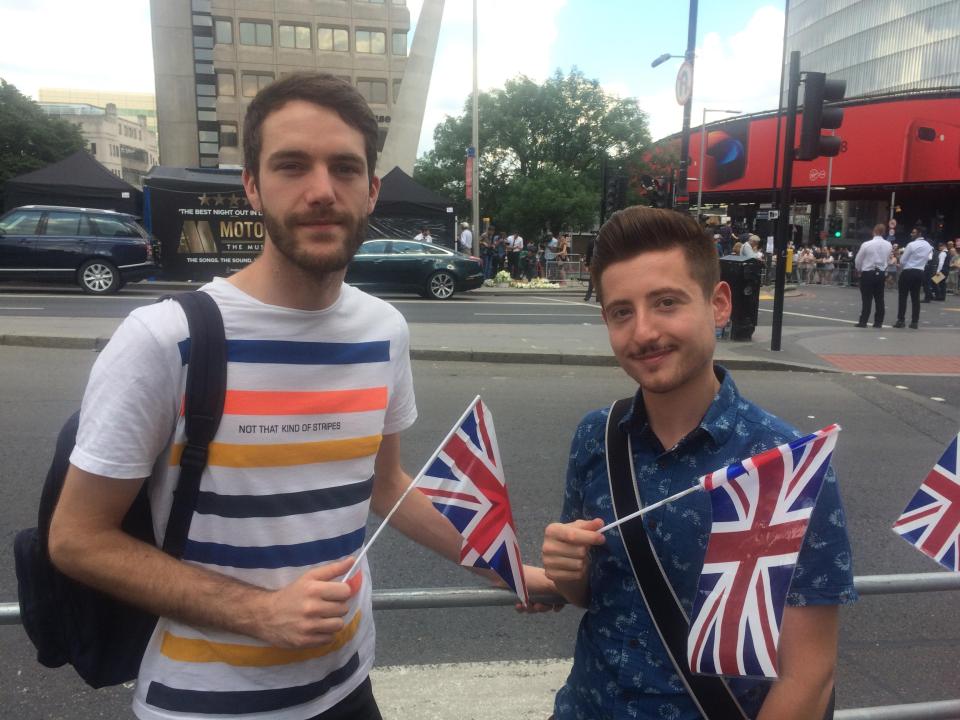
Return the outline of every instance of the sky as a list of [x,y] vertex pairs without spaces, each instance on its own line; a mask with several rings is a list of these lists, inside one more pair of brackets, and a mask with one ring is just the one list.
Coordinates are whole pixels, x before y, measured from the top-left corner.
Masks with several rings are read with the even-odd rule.
[[[674,84],[681,60],[675,58],[653,69],[650,61],[664,53],[682,55],[687,45],[688,3],[678,0],[478,0],[479,84],[482,90],[501,87],[507,79],[521,74],[540,82],[558,69],[566,73],[574,66],[615,95],[635,98],[647,115],[654,140],[681,130],[682,109],[675,100]],[[148,0],[0,0],[0,77],[35,99],[39,87],[64,87],[153,93],[152,50]],[[700,0],[691,125],[700,125],[703,108],[753,112],[775,108],[779,86],[784,3],[767,0]],[[418,154],[432,147],[433,128],[447,116],[461,114],[472,86],[472,0],[447,0]],[[407,0],[413,26],[423,0]],[[725,116],[711,112],[708,122]]]

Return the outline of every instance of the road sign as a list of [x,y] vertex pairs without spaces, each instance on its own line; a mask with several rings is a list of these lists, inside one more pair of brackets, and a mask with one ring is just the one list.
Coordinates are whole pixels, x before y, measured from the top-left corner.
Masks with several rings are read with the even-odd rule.
[[679,105],[685,105],[690,99],[692,95],[693,85],[693,64],[686,60],[681,66],[677,75],[675,87],[676,98]]
[[778,219],[779,215],[779,210],[758,210],[756,218],[762,220],[771,220]]

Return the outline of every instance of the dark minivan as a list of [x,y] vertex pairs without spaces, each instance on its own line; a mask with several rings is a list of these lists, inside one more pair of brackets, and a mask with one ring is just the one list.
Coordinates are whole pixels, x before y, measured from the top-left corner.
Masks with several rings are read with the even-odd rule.
[[0,218],[0,279],[51,282],[70,282],[78,284],[86,293],[107,294],[115,293],[129,281],[140,280],[155,274],[159,268],[155,263],[153,241],[134,216],[114,211],[60,206],[31,205],[12,209]]

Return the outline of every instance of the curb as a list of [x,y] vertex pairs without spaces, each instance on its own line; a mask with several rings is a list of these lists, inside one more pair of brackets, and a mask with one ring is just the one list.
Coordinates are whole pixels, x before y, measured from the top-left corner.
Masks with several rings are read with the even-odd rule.
[[[448,362],[460,362],[534,364],[605,367],[617,367],[617,360],[611,355],[548,353],[443,349],[410,349],[411,359],[418,360]],[[110,338],[27,335],[7,334],[0,336],[0,346],[10,346],[102,351]],[[841,373],[839,369],[793,362],[754,358],[716,358],[717,362],[730,369],[765,371],[786,371],[816,373],[820,372]]]

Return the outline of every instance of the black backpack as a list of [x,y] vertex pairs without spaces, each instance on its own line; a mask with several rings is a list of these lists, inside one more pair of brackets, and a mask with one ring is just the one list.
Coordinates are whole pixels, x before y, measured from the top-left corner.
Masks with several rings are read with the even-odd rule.
[[[22,625],[37,649],[37,661],[51,669],[70,663],[89,686],[96,688],[119,684],[136,678],[144,651],[156,624],[157,617],[75,581],[60,572],[51,562],[47,545],[50,521],[61,492],[80,418],[78,411],[67,421],[59,433],[55,453],[43,487],[38,514],[38,527],[19,531],[13,544]],[[190,355],[187,374],[185,419],[186,437],[178,483],[162,550],[177,558],[181,557],[198,494],[201,474],[206,465],[208,447],[215,434],[222,414],[226,383],[226,346],[222,316],[214,300],[206,292],[192,292],[172,297],[182,306],[190,326]],[[123,519],[122,529],[134,537],[156,546],[146,482]]]

